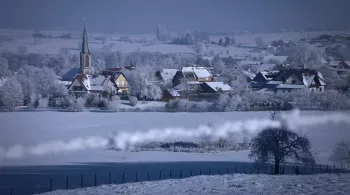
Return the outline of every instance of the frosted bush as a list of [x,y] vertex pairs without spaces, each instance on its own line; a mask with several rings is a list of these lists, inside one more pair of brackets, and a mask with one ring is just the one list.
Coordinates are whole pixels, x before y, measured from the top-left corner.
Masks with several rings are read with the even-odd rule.
[[42,109],[46,109],[48,107],[49,101],[48,99],[44,98],[40,99],[39,98],[37,108]]
[[74,112],[81,112],[83,111],[85,107],[85,104],[86,100],[82,97],[77,98],[75,101],[74,99],[72,105],[70,105],[67,109],[67,111]]
[[129,99],[130,104],[135,107],[137,105],[138,101],[137,97],[133,96],[130,96]]

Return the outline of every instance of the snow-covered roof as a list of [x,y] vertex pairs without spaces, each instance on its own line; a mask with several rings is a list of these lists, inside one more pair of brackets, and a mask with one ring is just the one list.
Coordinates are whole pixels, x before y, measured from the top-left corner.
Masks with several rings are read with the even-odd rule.
[[307,87],[304,85],[289,84],[279,84],[281,85],[277,85],[276,88],[282,88],[295,89],[299,89]]
[[180,94],[174,89],[168,89],[168,92],[174,97],[180,97]]
[[249,70],[248,71],[244,70],[242,71],[244,75],[251,79],[255,79],[253,78],[257,75],[254,73]]
[[5,83],[8,78],[0,78],[0,87]]
[[109,76],[106,77],[102,75],[98,75],[97,77],[94,77],[90,75],[79,74],[76,78],[82,83],[87,90],[96,91],[102,91],[104,90],[104,86],[105,82],[110,82],[111,77]]
[[182,67],[182,72],[185,73],[193,73],[193,67]]
[[263,57],[263,61],[266,61],[264,62],[271,60],[275,60],[280,62],[281,63],[287,62],[286,61],[288,57],[289,56],[280,56],[268,55]]
[[350,61],[344,61],[344,63],[350,67]]
[[263,63],[265,64],[252,65],[251,64],[249,68],[250,70],[250,71],[256,74],[263,71],[272,71],[276,66],[276,64],[271,64]]
[[75,77],[76,75],[80,74],[81,71],[80,68],[73,68],[69,70],[61,76],[61,80],[64,81],[72,81]]
[[327,64],[330,66],[336,66],[340,64],[342,62],[340,61],[331,61]]
[[263,62],[259,61],[245,60],[243,60],[239,62],[239,65],[255,65],[260,64]]
[[176,74],[178,70],[179,69],[162,69],[160,72],[160,74],[163,80],[165,81],[169,81],[173,79]]
[[195,67],[194,69],[193,67],[193,71],[195,75],[199,78],[203,78],[212,77],[212,75],[208,69],[206,68],[199,68]]
[[206,82],[207,85],[214,90],[217,91],[221,89],[223,91],[231,91],[233,90],[232,87],[227,84],[223,82]]
[[316,75],[303,75],[303,81],[304,85],[309,86],[307,87],[311,86],[311,85],[314,80]]

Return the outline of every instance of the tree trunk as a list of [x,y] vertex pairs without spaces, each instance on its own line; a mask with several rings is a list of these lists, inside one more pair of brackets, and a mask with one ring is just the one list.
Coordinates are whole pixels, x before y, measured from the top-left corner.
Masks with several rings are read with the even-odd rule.
[[274,173],[276,175],[278,175],[280,170],[280,160],[275,160]]

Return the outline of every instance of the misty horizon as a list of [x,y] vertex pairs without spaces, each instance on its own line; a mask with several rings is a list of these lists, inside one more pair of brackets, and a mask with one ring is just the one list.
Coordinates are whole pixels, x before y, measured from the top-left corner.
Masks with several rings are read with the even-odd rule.
[[350,25],[350,14],[347,10],[350,5],[350,1],[342,0],[333,1],[321,0],[317,1],[313,0],[305,1],[300,0],[292,1],[282,1],[274,0],[260,1],[256,0],[238,1],[223,0],[219,1],[205,0],[197,0],[187,1],[183,0],[171,1],[151,0],[147,1],[123,0],[110,1],[112,0],[98,1],[83,0],[69,1],[65,0],[61,1],[54,1],[36,0],[32,1],[6,0],[2,0],[2,6],[0,8],[0,28],[15,29],[28,29],[70,31],[81,31],[85,17],[89,32],[103,33],[107,32],[118,33],[129,33],[133,34],[144,33],[154,33],[157,24],[165,24],[172,30],[176,32],[183,32],[187,30],[192,30],[230,32],[236,32],[245,30],[249,31],[264,32],[275,31],[279,29],[315,29],[344,28]]

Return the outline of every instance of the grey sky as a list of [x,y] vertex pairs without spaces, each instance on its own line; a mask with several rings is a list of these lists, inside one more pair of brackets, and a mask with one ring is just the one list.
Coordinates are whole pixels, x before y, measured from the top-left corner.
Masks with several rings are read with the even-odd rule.
[[126,33],[155,33],[155,28],[157,23],[166,24],[173,30],[179,32],[186,30],[197,29],[206,31],[217,30],[230,32],[240,30],[267,31],[282,28],[305,28],[309,26],[326,28],[324,27],[329,27],[350,26],[350,0],[0,0],[1,4],[0,9],[0,28],[14,28],[31,29],[34,24],[40,29],[51,30],[82,30],[82,18],[86,17],[88,26],[90,32],[105,32],[111,28],[113,32]]

